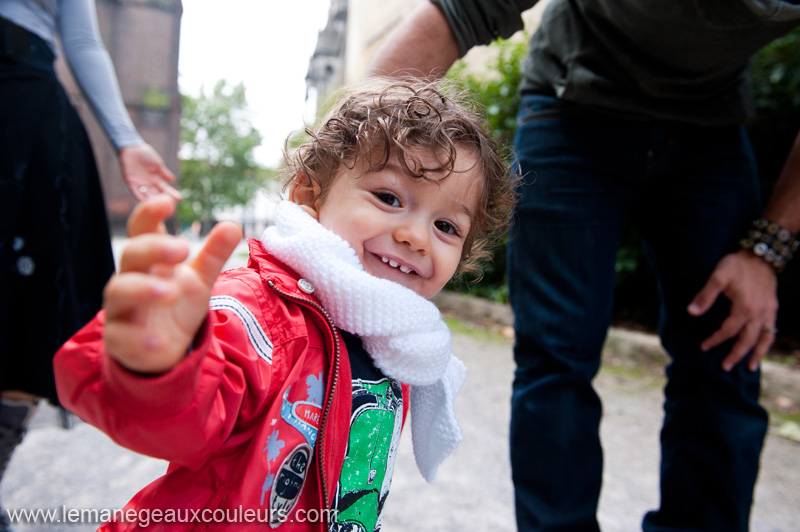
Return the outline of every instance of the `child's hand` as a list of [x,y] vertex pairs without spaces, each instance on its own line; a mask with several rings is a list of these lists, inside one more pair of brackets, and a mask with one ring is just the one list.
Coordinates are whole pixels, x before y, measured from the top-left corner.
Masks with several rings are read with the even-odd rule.
[[163,373],[175,366],[187,353],[208,312],[208,304],[213,284],[225,263],[242,238],[240,226],[232,222],[221,222],[212,229],[202,249],[196,257],[184,263],[189,253],[188,243],[166,233],[163,221],[174,212],[175,202],[164,194],[145,201],[136,206],[128,222],[128,232],[131,239],[121,257],[119,273],[110,280],[104,291],[104,306],[106,313],[104,340],[108,354],[130,370],[143,373]]

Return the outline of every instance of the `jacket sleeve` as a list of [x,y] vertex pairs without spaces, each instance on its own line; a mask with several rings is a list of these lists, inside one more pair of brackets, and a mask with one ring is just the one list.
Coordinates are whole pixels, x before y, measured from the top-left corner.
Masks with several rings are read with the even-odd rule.
[[196,348],[169,372],[158,376],[144,376],[130,372],[106,354],[102,337],[105,316],[102,311],[61,348],[54,359],[57,390],[62,404],[90,424],[100,429],[121,445],[143,454],[167,460],[174,464],[196,469],[228,439],[241,416],[258,411],[266,398],[271,379],[271,367],[248,338],[254,323],[263,331],[258,295],[244,283],[235,280],[227,282],[222,291],[234,289],[235,299],[256,322],[249,323],[226,309],[213,309],[213,304]]
[[430,0],[441,9],[456,39],[461,57],[474,46],[488,44],[498,38],[507,38],[517,31],[523,28],[522,12],[532,7],[539,0]]

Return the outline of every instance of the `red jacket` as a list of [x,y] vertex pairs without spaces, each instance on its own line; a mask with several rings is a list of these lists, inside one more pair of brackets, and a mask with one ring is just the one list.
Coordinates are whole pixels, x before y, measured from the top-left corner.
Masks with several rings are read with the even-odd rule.
[[284,521],[277,530],[327,530],[325,510],[331,508],[347,445],[352,402],[350,366],[344,343],[325,311],[294,272],[266,255],[258,242],[251,240],[249,267],[222,273],[214,289],[210,313],[199,344],[182,362],[166,374],[154,377],[133,374],[105,355],[102,334],[105,315],[101,312],[60,349],[54,360],[59,400],[68,408],[127,448],[171,462],[166,474],[143,489],[129,502],[120,517],[136,517],[132,522],[108,522],[103,530],[132,530],[138,524],[156,529],[243,530],[251,520],[261,520],[252,527],[264,529],[269,509]]

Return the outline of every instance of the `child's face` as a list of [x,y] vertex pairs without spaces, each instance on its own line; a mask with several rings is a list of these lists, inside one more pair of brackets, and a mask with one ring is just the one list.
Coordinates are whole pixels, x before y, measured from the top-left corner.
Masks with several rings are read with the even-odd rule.
[[[479,174],[474,156],[462,151],[458,153],[453,173],[440,183],[408,177],[393,156],[381,171],[362,172],[345,168],[338,172],[328,193],[317,212],[320,223],[347,241],[355,251],[365,270],[374,276],[397,282],[428,299],[440,291],[456,272],[477,205],[483,177]],[[412,150],[425,167],[437,167],[435,158],[424,150]]]

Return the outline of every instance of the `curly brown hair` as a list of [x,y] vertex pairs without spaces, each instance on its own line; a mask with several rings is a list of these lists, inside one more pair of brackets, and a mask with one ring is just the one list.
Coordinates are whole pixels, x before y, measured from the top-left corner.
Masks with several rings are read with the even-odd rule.
[[[409,178],[436,181],[446,179],[453,172],[458,150],[466,150],[475,156],[480,175],[484,177],[478,205],[465,241],[457,276],[467,273],[480,275],[481,265],[491,258],[491,248],[504,233],[515,205],[514,178],[500,153],[500,148],[487,132],[487,123],[455,86],[412,79],[406,80],[371,78],[345,90],[339,101],[314,129],[305,129],[307,137],[293,152],[286,151],[285,189],[289,187],[301,176],[306,176],[321,189],[318,201],[322,203],[340,168],[344,166],[351,170],[360,164],[363,172],[381,171],[393,155]],[[426,168],[415,155],[413,149],[429,148],[439,166]]]

